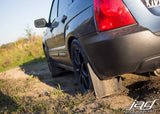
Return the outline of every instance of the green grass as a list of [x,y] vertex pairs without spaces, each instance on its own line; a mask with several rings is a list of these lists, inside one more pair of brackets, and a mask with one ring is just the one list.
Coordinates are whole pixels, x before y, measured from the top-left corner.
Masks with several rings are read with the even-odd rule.
[[0,48],[0,72],[5,71],[9,69],[17,67],[21,65],[24,65],[37,63],[41,61],[45,61],[45,58],[42,47],[42,36],[34,36],[31,38],[22,38],[15,42],[3,45]]

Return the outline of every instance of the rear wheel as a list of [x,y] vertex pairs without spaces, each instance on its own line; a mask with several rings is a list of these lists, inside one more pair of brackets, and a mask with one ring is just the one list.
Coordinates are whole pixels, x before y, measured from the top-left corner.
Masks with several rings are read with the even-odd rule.
[[87,57],[86,57],[84,52],[78,40],[75,39],[75,41],[74,39],[71,45],[71,57],[74,69],[74,71],[77,81],[82,92],[83,93],[87,93],[89,89],[90,90],[93,91],[93,87],[90,75],[87,64],[88,62]]
[[49,56],[48,51],[46,47],[44,47],[44,51],[48,65],[49,69],[51,73],[52,77],[54,77],[62,73],[63,71],[64,73],[64,69],[61,68],[57,66],[56,61]]

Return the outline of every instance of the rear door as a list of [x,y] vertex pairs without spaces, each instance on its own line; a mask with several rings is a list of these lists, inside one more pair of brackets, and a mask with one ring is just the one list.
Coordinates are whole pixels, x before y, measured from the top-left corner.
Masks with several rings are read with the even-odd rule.
[[72,0],[54,0],[52,6],[50,13],[50,20],[49,18],[51,25],[48,31],[51,35],[52,36],[47,39],[47,44],[49,48],[49,55],[53,58],[61,63],[64,63],[63,58],[65,56],[66,56],[65,44],[64,35],[64,30],[67,20],[67,16],[65,14],[67,7],[69,7],[69,6],[72,2]]
[[58,9],[58,18],[57,20],[59,24],[59,26],[56,30],[57,32],[57,36],[55,38],[56,45],[57,45],[55,49],[54,50],[54,51],[58,51],[59,53],[59,58],[61,62],[64,62],[63,58],[65,57],[67,53],[66,53],[67,51],[65,45],[65,40],[64,35],[65,29],[68,19],[67,15],[66,14],[67,8],[71,5],[72,1],[73,0],[59,0]]
[[131,12],[134,17],[139,24],[147,28],[153,32],[159,32],[160,30],[160,0],[123,0],[125,4],[126,4],[128,8]]
[[49,55],[52,56],[56,57],[57,55],[58,57],[58,51],[53,51],[54,48],[56,48],[57,44],[56,45],[55,39],[56,33],[57,35],[56,29],[58,26],[57,17],[58,19],[58,0],[53,0],[52,6],[51,7],[49,19],[50,27],[48,27],[48,28],[45,35],[46,39],[46,43],[49,50],[47,51],[49,51]]

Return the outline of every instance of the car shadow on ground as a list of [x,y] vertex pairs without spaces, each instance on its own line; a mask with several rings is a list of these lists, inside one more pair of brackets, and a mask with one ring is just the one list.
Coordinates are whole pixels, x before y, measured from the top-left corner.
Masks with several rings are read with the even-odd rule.
[[60,86],[63,91],[63,92],[68,93],[74,95],[72,94],[80,93],[80,91],[78,85],[74,76],[74,73],[70,71],[65,71],[67,72],[61,73],[61,74],[54,77],[52,77],[47,64],[45,58],[39,58],[34,60],[33,60],[23,64],[23,65],[20,66],[21,70],[23,70],[25,73],[26,74],[30,76],[38,77],[40,81],[46,84],[55,88],[58,88],[59,86],[60,84]]
[[[63,92],[68,93],[72,95],[79,93],[80,93],[80,91],[77,83],[73,72],[66,72],[59,75],[55,77],[52,77],[49,71],[45,58],[40,58],[26,63],[20,66],[20,67],[27,75],[31,76],[38,77],[39,80],[44,83],[48,85],[53,87],[54,88],[58,88],[58,85],[60,85],[60,86],[63,91]],[[146,77],[145,80],[141,80],[137,78],[135,82],[125,86],[126,89],[127,87],[128,91],[126,95],[134,99],[139,100],[144,100],[148,99],[149,96],[153,96],[154,92],[155,94],[155,98],[159,97],[159,93],[158,95],[157,92],[160,92],[160,87],[156,87],[152,86],[156,81],[157,85],[160,81],[152,80],[149,79],[149,75],[147,74],[141,74],[141,75],[137,74],[141,77],[144,76]],[[127,82],[127,80],[125,81],[124,79],[124,82]],[[130,77],[134,77],[134,74],[133,76]],[[129,79],[132,80],[132,79],[133,78]],[[35,64],[32,64],[33,63]]]
[[12,98],[6,95],[4,95],[0,90],[0,113],[2,113],[4,111],[8,110],[9,111],[13,111],[17,109],[18,105]]
[[[146,80],[148,81],[139,81],[133,84],[126,87],[127,89],[128,87],[129,91],[128,96],[129,96],[134,99],[136,99],[140,101],[145,101],[147,97],[152,96],[151,94],[156,93],[159,91],[159,89],[154,87],[151,87],[150,84],[152,83],[151,80]],[[158,94],[154,94],[156,95]],[[159,97],[158,95],[157,97]]]

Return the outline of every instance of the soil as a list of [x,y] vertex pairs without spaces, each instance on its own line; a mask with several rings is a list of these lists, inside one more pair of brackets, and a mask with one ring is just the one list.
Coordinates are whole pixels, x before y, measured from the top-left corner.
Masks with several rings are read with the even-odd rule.
[[[145,74],[138,74],[140,75],[134,74],[126,74],[122,75],[124,90],[120,93],[115,94],[101,99],[97,99],[84,103],[81,104],[73,108],[75,111],[91,113],[98,113],[103,112],[99,110],[99,107],[97,111],[97,107],[103,104],[108,103],[107,107],[103,107],[101,108],[105,108],[104,113],[110,113],[114,111],[112,110],[125,110],[130,108],[134,100],[147,102],[148,101],[153,101],[156,99],[160,99],[160,77],[154,76],[153,74],[147,73]],[[26,79],[31,76],[37,76],[41,82],[33,85],[34,90],[33,88],[28,94],[32,94],[37,95],[35,94],[41,91],[50,91],[56,88],[57,88],[57,83],[60,84],[61,88],[64,92],[73,96],[78,93],[80,93],[80,91],[75,79],[74,74],[73,72],[67,72],[56,77],[51,77],[51,75],[48,69],[47,63],[43,62],[32,65],[25,66],[9,70],[0,74],[0,79],[10,79],[14,80],[21,79]],[[157,111],[156,114],[157,114],[159,110],[160,113],[160,100],[157,100],[154,104],[152,108],[153,111]]]

